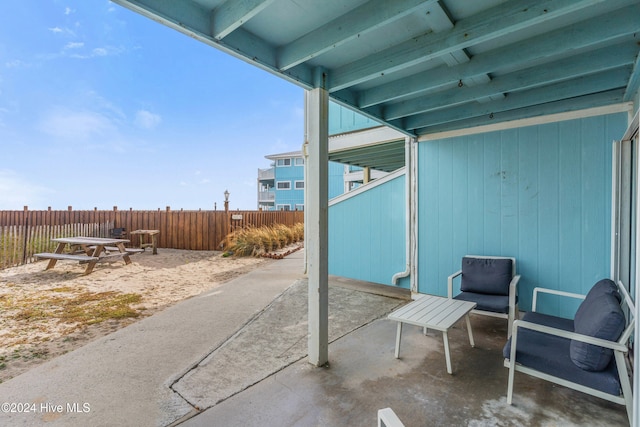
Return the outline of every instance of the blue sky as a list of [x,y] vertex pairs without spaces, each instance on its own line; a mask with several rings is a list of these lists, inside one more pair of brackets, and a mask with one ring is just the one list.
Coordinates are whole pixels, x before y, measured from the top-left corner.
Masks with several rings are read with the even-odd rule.
[[303,140],[304,114],[302,89],[193,39],[105,0],[22,0],[13,2],[0,17],[0,210],[28,209],[94,209],[130,209],[213,209],[214,201],[221,210],[224,190],[229,189],[231,209],[256,209],[256,169],[270,166],[264,155],[299,150]]

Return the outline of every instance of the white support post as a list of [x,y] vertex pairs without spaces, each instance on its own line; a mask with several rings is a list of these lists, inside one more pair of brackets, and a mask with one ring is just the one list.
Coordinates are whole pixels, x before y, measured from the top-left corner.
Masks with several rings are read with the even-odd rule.
[[328,361],[328,92],[324,89],[318,88],[306,92],[306,138],[308,153],[308,160],[305,165],[308,180],[305,184],[306,199],[305,214],[305,232],[306,236],[305,247],[307,259],[308,287],[308,352],[309,362],[316,366],[324,366]]

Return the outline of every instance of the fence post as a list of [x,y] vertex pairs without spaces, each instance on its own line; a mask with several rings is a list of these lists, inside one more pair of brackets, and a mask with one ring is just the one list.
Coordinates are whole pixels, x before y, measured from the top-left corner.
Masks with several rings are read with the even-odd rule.
[[27,254],[28,232],[28,228],[29,224],[28,215],[28,206],[24,206],[23,211],[24,209],[23,226],[23,246],[22,263],[25,264],[27,259]]

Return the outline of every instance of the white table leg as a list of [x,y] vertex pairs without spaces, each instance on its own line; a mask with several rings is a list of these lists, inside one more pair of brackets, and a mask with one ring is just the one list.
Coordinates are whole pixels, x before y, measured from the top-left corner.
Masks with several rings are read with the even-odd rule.
[[448,374],[452,374],[452,369],[451,365],[450,354],[448,338],[448,333],[447,331],[443,331],[443,338],[445,354],[447,369]]
[[402,328],[402,322],[398,322],[397,329],[396,343],[395,352],[395,358],[399,358],[400,344],[401,340]]
[[476,347],[475,346],[472,329],[471,326],[469,313],[466,316],[466,321],[469,338],[470,344],[472,347]]

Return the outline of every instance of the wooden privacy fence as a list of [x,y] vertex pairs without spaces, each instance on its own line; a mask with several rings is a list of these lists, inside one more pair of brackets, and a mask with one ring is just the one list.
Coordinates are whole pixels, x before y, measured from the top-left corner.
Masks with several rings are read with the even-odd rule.
[[[0,211],[0,238],[4,239],[5,227],[23,227],[20,235],[16,229],[11,231],[13,238],[24,241],[34,234],[34,226],[60,226],[72,224],[104,224],[109,224],[106,229],[100,230],[100,236],[108,237],[110,228],[124,228],[128,232],[140,229],[148,229],[159,230],[158,247],[165,248],[196,250],[220,250],[220,244],[228,233],[238,228],[253,226],[257,227],[275,224],[293,225],[304,221],[304,213],[300,211],[234,211],[172,210],[168,207],[164,210],[147,211],[137,210],[118,210],[116,206],[111,210],[74,210],[70,207],[66,210],[50,210],[31,211],[26,207],[21,211]],[[131,246],[138,246],[140,236],[127,234],[126,238],[131,239]],[[66,236],[88,234],[81,230],[68,230]],[[43,239],[48,241],[52,237],[60,237],[60,235],[45,237],[47,232],[43,230]],[[22,257],[28,258],[23,252]],[[4,249],[0,244],[0,250]]]

